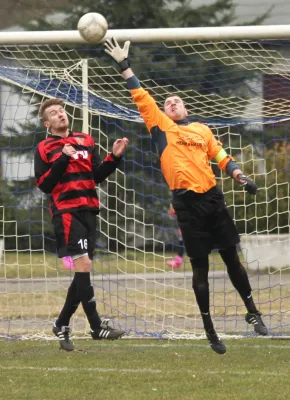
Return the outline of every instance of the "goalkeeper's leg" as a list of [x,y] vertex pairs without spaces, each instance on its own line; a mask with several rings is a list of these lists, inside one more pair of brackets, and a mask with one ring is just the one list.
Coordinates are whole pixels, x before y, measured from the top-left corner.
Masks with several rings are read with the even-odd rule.
[[227,270],[232,283],[240,295],[246,307],[248,312],[245,318],[248,323],[254,325],[255,332],[261,335],[267,335],[268,331],[261,318],[261,313],[257,309],[252,296],[252,290],[249,282],[248,275],[244,267],[241,263],[237,251],[236,246],[233,246],[226,249],[219,251],[222,258],[227,267]]
[[212,349],[216,352],[220,354],[224,354],[226,352],[226,348],[223,342],[218,336],[215,331],[212,320],[210,315],[209,304],[209,288],[208,277],[209,265],[208,256],[199,258],[191,259],[191,261],[193,272],[192,285],[201,314],[207,338]]

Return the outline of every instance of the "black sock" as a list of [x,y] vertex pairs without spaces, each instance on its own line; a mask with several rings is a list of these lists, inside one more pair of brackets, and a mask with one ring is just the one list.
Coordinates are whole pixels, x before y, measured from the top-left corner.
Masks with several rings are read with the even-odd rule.
[[90,272],[76,272],[75,275],[77,288],[79,296],[81,300],[84,311],[90,324],[91,329],[94,330],[99,329],[101,324],[101,320],[97,312],[96,307],[96,301],[93,288],[91,285],[90,276]]
[[241,263],[235,246],[224,250],[220,250],[220,254],[227,267],[228,274],[233,285],[240,295],[246,307],[248,312],[253,313],[258,312],[252,297],[251,292],[252,290],[249,282],[248,275],[244,267]]
[[214,329],[213,324],[209,310],[209,291],[208,274],[209,266],[208,257],[197,259],[191,259],[191,262],[193,270],[192,286],[196,297],[196,300],[200,310],[203,322],[204,328],[207,331],[211,331]]
[[201,313],[202,318],[205,331],[207,332],[209,331],[213,331],[214,329],[214,328],[210,313],[209,312],[207,313]]
[[254,302],[251,293],[244,301],[246,307],[248,312],[251,313],[257,313],[258,311]]
[[60,327],[64,326],[68,326],[71,317],[75,312],[80,304],[80,300],[78,296],[75,282],[74,278],[73,280],[69,288],[68,287],[67,295],[63,309],[62,309],[56,322],[56,325]]

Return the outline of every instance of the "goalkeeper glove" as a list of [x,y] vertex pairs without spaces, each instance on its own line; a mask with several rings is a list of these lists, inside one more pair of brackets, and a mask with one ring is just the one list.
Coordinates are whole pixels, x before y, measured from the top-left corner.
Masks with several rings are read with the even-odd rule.
[[104,51],[113,58],[113,60],[117,63],[121,70],[122,71],[124,71],[130,67],[130,64],[128,60],[128,53],[129,51],[130,41],[126,41],[123,48],[120,47],[116,39],[117,38],[112,37],[111,39],[107,39],[104,44],[105,49]]
[[250,194],[256,195],[258,190],[258,187],[256,183],[251,179],[243,174],[238,174],[237,177],[239,183],[243,185],[245,185],[245,190]]

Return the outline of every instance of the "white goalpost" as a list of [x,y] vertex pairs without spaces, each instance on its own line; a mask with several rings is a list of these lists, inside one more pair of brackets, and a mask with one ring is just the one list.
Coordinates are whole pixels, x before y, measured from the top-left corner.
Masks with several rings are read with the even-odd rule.
[[[192,290],[191,265],[187,258],[179,269],[171,270],[165,262],[179,251],[176,221],[169,218],[170,193],[162,177],[156,152],[122,78],[103,51],[101,42],[94,45],[86,43],[76,30],[47,32],[0,32],[0,116],[1,120],[0,151],[1,168],[0,185],[1,228],[0,243],[0,338],[50,338],[52,324],[62,305],[73,274],[56,257],[47,199],[35,187],[33,176],[33,157],[35,145],[47,135],[37,118],[37,112],[42,101],[50,96],[63,98],[72,123],[71,130],[87,132],[93,136],[102,157],[109,152],[114,138],[125,136],[130,139],[130,145],[119,170],[97,189],[100,197],[101,208],[92,278],[96,294],[98,311],[102,316],[111,318],[113,326],[125,328],[131,337],[199,338],[203,333],[202,323]],[[106,37],[115,36],[119,42],[131,40],[131,64],[143,87],[147,89],[161,106],[168,94],[178,94],[185,102],[192,121],[197,120],[209,125],[228,153],[232,154],[246,174],[257,182],[259,189],[257,197],[251,197],[212,164],[218,183],[225,193],[227,204],[241,234],[240,255],[249,275],[255,299],[272,336],[278,337],[290,335],[290,294],[289,169],[290,73],[290,26],[259,26],[122,30],[108,30]],[[244,306],[229,280],[217,252],[212,252],[210,276],[211,308],[217,331],[225,335],[242,336],[252,335],[244,319]],[[86,336],[88,329],[82,310],[78,310],[72,321],[73,332],[78,336]]]

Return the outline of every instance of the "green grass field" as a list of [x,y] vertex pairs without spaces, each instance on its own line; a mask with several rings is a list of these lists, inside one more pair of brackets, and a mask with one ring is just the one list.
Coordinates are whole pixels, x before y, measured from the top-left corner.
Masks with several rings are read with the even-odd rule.
[[288,400],[290,391],[290,342],[264,339],[226,340],[227,353],[222,356],[215,354],[209,347],[206,341],[124,340],[113,342],[94,342],[90,340],[79,340],[75,342],[76,350],[70,354],[59,350],[57,341],[25,341],[21,342],[7,341],[0,341],[0,399],[19,400],[69,400],[74,399],[85,400],[106,399],[135,400],[172,400]]

